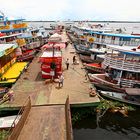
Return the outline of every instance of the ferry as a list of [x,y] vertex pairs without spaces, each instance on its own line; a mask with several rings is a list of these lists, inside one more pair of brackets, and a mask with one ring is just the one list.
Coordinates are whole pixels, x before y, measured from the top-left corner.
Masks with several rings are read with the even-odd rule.
[[[138,46],[140,43],[140,36],[138,35],[134,35],[128,34],[125,32],[119,33],[121,32],[116,32],[113,28],[112,30],[107,28],[96,28],[96,30],[92,28],[88,28],[80,26],[73,26],[73,31],[74,29],[75,34],[77,34],[80,41],[80,42],[84,42],[91,46],[93,50],[91,51],[94,51],[98,53],[105,53],[106,51],[106,46],[109,45],[117,45],[124,46],[122,45],[131,46]],[[94,49],[98,49],[99,50],[94,50]]]
[[138,46],[125,46],[111,45],[106,46],[113,52],[110,54],[105,54],[105,58],[102,64],[102,66],[105,70],[106,72],[103,74],[89,74],[89,77],[90,79],[94,84],[97,88],[101,88],[103,90],[108,90],[120,92],[124,92],[124,89],[127,88],[131,88],[140,87],[140,83],[139,85],[140,79],[140,47]]

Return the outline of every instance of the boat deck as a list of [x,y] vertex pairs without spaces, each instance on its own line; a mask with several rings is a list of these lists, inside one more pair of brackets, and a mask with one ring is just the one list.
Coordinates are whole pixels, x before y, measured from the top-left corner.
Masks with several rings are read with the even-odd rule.
[[[79,65],[73,65],[72,63],[72,59],[75,53],[75,55],[76,55],[74,47],[70,44],[69,44],[67,48],[63,48],[62,50],[63,60],[63,66],[64,84],[63,88],[59,89],[57,88],[59,84],[55,83],[46,83],[44,79],[42,79],[41,74],[41,63],[39,63],[39,56],[42,54],[39,54],[34,58],[32,62],[29,66],[26,72],[23,73],[15,84],[12,88],[14,92],[14,101],[10,102],[6,102],[0,106],[1,109],[15,107],[21,107],[27,99],[29,95],[30,96],[32,104],[33,105],[37,105],[58,104],[65,104],[65,102],[68,96],[69,96],[70,104],[75,105],[94,105],[99,102],[99,98],[97,96],[93,97],[89,97],[89,88],[90,84],[89,80],[85,80],[85,77],[86,73],[80,60],[79,59],[78,54],[76,59],[78,59],[79,63]],[[66,70],[65,61],[68,57],[70,61],[70,65],[68,70]],[[68,40],[65,33],[62,35],[64,43],[67,39]]]
[[64,105],[61,105],[57,106],[42,106],[32,107],[27,118],[25,122],[25,124],[22,129],[17,140],[53,140],[66,140],[66,129],[65,112],[65,107]]
[[29,63],[25,62],[17,62],[11,66],[3,75],[2,78],[6,78],[8,80],[4,81],[0,81],[0,84],[5,84],[12,83],[16,82],[17,78],[19,77],[21,73],[27,65]]

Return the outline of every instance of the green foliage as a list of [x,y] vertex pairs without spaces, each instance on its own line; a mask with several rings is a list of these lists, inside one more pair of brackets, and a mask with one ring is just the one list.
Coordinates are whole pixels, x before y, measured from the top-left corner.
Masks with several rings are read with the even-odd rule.
[[72,108],[72,123],[73,125],[77,122],[83,119],[84,118],[88,117],[90,115],[95,115],[95,108],[93,107],[84,107],[80,108]]
[[1,131],[0,132],[0,140],[5,140],[8,135],[8,131],[4,130],[3,130]]
[[115,108],[114,109],[119,107],[122,108],[120,107],[124,107],[129,111],[133,111],[137,109],[132,106],[122,103],[121,102],[108,100],[102,99],[100,103],[97,107],[97,109],[103,110],[111,108]]

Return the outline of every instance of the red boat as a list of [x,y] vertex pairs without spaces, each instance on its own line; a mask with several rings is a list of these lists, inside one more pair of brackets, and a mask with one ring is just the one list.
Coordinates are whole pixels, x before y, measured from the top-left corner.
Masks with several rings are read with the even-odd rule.
[[88,74],[88,76],[90,80],[94,85],[97,89],[102,90],[109,91],[120,92],[124,92],[125,90],[126,89],[122,87],[115,82],[117,81],[111,81],[113,80],[106,79],[105,74]]
[[100,63],[91,63],[87,64],[84,64],[85,68],[89,71],[87,72],[94,73],[105,73],[105,69],[102,68]]
[[21,53],[23,54],[17,57],[17,61],[29,61],[33,59],[35,55],[35,51],[33,50],[29,50],[25,51],[24,53]]

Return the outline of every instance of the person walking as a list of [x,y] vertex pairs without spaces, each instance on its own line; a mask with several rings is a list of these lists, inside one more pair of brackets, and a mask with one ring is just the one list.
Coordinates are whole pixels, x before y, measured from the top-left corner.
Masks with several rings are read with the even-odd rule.
[[76,56],[74,54],[73,59],[73,64],[75,64],[76,60]]
[[69,67],[69,59],[67,57],[66,62],[66,68],[68,71]]
[[61,76],[58,76],[59,80],[58,83],[59,81],[59,86],[58,84],[59,88],[63,87],[64,78],[63,75],[59,75]]

